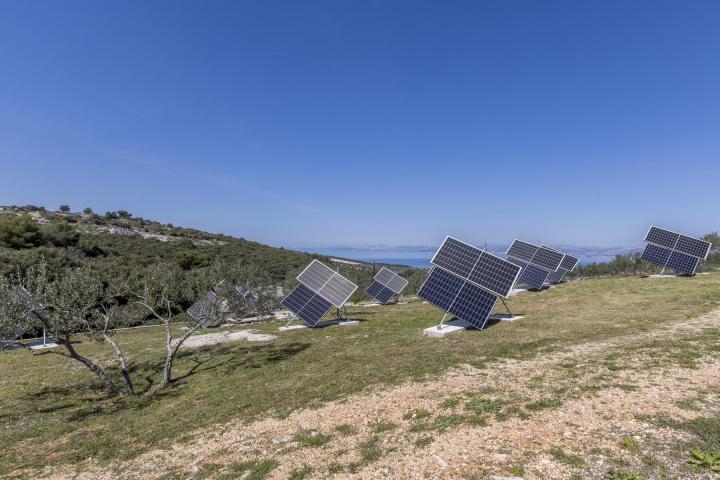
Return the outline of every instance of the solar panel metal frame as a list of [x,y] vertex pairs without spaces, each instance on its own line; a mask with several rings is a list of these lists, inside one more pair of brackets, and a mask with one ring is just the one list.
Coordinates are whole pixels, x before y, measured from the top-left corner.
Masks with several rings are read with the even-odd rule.
[[[296,278],[301,283],[331,303],[338,308],[341,308],[354,292],[358,289],[357,285],[315,258]],[[319,287],[309,284],[309,281],[302,278],[314,264],[322,267],[327,271],[332,273],[323,284]],[[341,284],[348,288],[340,290]],[[347,289],[352,286],[350,290]]]
[[[409,282],[407,280],[391,270],[383,266],[376,274],[374,277],[374,280],[391,290],[396,294],[400,294],[407,286]],[[384,282],[378,278],[383,271],[387,272],[392,276]],[[403,284],[401,288],[395,285],[390,284],[395,281],[399,281]]]
[[[333,304],[303,283],[299,283],[280,303],[284,307],[291,311],[307,325],[314,328],[332,308]],[[296,307],[299,304],[293,304],[295,299],[291,302],[287,301],[298,291],[298,296],[302,295],[306,295],[307,299],[301,302],[302,306]]]
[[[431,260],[431,264],[443,268],[447,271],[452,273],[488,291],[493,294],[507,298],[516,282],[521,270],[520,268],[508,261],[481,249],[448,235],[442,243]],[[498,263],[498,261],[504,264],[507,264],[513,267],[517,267],[517,270],[513,276],[512,282],[505,284],[506,289],[495,288],[501,285],[484,285],[475,280],[470,279],[470,278],[479,264],[484,255],[487,261]],[[479,252],[472,265],[469,269],[465,268],[468,264],[464,262],[463,271],[467,269],[467,274],[462,274],[459,272],[454,272],[450,269],[439,264],[435,263],[438,256],[448,241],[449,240],[456,242],[477,252]]]
[[[480,330],[484,328],[497,301],[497,296],[481,287],[442,267],[434,265],[418,291],[418,296],[428,302],[447,313],[455,316],[460,320],[469,325]],[[455,283],[447,293],[445,297],[446,302],[433,301],[432,297],[428,296],[422,296],[422,293],[428,283],[436,272],[442,272],[448,280]],[[482,314],[482,320],[472,319],[465,314],[468,310],[470,293],[467,297],[461,297],[462,291],[474,289],[476,293],[480,293],[485,296],[486,303],[479,303],[483,308],[478,312]],[[477,306],[479,302],[473,302],[473,306]],[[492,304],[488,304],[492,299]],[[459,298],[461,303],[458,303]]]

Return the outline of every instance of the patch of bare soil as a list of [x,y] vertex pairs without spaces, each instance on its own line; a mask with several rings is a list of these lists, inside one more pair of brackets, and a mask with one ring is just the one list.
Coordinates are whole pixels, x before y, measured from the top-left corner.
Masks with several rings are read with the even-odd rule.
[[261,342],[275,340],[276,336],[258,333],[251,330],[243,330],[234,332],[222,332],[190,336],[184,343],[182,349],[193,349],[208,346],[238,341]]
[[[657,360],[668,352],[634,349],[639,344],[702,332],[704,328],[720,326],[720,310],[700,318],[664,330],[618,338],[608,342],[587,344],[530,360],[500,362],[481,370],[468,366],[454,369],[438,379],[373,390],[313,409],[300,410],[283,419],[268,418],[248,424],[238,421],[197,432],[195,440],[164,450],[156,450],[129,461],[102,467],[91,463],[83,465],[79,474],[72,470],[47,472],[49,478],[112,479],[156,478],[162,475],[220,475],[223,467],[239,461],[274,459],[279,463],[266,478],[287,479],[293,470],[309,465],[313,471],[304,478],[364,479],[377,478],[406,479],[476,479],[514,477],[533,479],[608,478],[609,469],[637,468],[656,461],[664,472],[642,478],[711,478],[706,474],[689,472],[687,464],[673,459],[672,450],[683,438],[684,432],[659,425],[651,419],[661,415],[680,420],[719,413],[720,357],[710,354],[695,358],[693,364],[685,366]],[[296,436],[299,431],[317,432],[331,436],[326,444],[312,448]],[[216,464],[217,470],[208,470],[208,464]],[[692,402],[692,409],[682,407]]]

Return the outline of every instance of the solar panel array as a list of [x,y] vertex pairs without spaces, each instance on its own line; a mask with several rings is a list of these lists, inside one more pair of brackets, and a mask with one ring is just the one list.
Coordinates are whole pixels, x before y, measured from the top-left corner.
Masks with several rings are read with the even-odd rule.
[[373,281],[366,290],[366,293],[371,297],[377,299],[380,303],[385,304],[389,302],[393,295],[400,294],[407,285],[408,281],[385,267],[382,267],[374,277]]
[[436,253],[431,261],[433,268],[418,292],[418,296],[441,309],[474,327],[479,329],[483,329],[499,295],[507,298],[520,272],[521,267],[451,237],[447,237]]
[[358,287],[353,283],[318,260],[313,260],[297,278],[300,284],[281,301],[282,305],[296,315],[311,327],[315,326],[320,320],[333,306],[341,308]]
[[207,328],[213,324],[216,319],[215,319],[212,311],[218,300],[217,295],[212,291],[210,291],[187,309],[186,311],[192,318],[198,322],[202,322],[201,325],[202,328]]
[[712,245],[708,242],[657,227],[651,226],[644,240],[648,243],[639,259],[660,265],[665,268],[670,268],[680,273],[694,275],[700,260],[706,259]]
[[[578,258],[543,245],[536,245],[515,239],[507,251],[508,260],[522,267],[522,271],[518,280],[531,289],[541,289],[544,283],[558,284],[569,271],[573,270],[579,262]],[[545,276],[541,271],[547,272]]]

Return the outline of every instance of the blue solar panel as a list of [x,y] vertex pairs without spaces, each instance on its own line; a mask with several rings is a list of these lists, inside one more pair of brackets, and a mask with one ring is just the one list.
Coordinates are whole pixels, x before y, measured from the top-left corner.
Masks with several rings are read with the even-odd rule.
[[420,297],[432,304],[474,327],[482,329],[496,301],[496,296],[452,273],[448,272],[441,268],[434,267],[418,293]]
[[645,238],[645,242],[653,243],[657,245],[666,247],[670,248],[674,248],[679,238],[679,234],[671,231],[652,226],[648,232]]
[[541,289],[549,274],[548,271],[537,266],[530,264],[525,268],[523,269],[518,280],[523,283],[529,289],[533,289],[537,290]]
[[299,284],[289,295],[282,300],[281,304],[300,318],[309,326],[314,327],[331,308],[332,304],[303,284]]
[[711,243],[683,235],[680,235],[676,244],[675,249],[686,254],[702,259],[705,259],[711,247]]
[[643,252],[640,257],[640,259],[649,262],[654,263],[660,266],[665,267],[672,251],[669,249],[652,244],[648,244]]
[[463,278],[467,278],[480,257],[481,250],[450,237],[448,237],[437,252],[431,261],[432,264],[439,266]]
[[560,269],[561,268],[566,272],[572,271],[576,266],[580,260],[578,258],[570,255],[565,254],[563,259],[560,265]]
[[699,258],[677,251],[672,251],[666,265],[667,268],[671,268],[677,272],[689,275],[694,275],[696,269],[699,261]]
[[483,329],[497,300],[496,296],[471,283],[466,282],[460,290],[458,295],[448,311],[450,314],[454,315],[459,319],[478,329]]
[[476,284],[497,295],[507,297],[512,289],[518,277],[520,269],[517,265],[483,251],[476,264],[469,275],[468,280]]
[[551,271],[556,271],[565,256],[562,253],[544,246],[541,246],[532,258],[531,263],[535,265]]
[[552,284],[557,284],[561,282],[565,276],[567,272],[563,267],[559,267],[557,271],[553,272],[552,273],[551,271],[546,280],[547,283]]
[[539,247],[535,245],[517,239],[513,241],[513,242],[506,253],[508,257],[511,257],[528,262],[533,258]]
[[373,281],[370,285],[366,290],[366,293],[371,297],[376,299],[383,304],[387,304],[390,300],[394,294],[394,292],[377,281]]

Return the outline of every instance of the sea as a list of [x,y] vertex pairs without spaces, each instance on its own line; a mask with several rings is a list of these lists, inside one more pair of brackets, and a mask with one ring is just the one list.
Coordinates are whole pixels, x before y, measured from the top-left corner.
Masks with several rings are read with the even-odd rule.
[[[428,249],[426,250],[420,247],[414,247],[406,250],[400,249],[387,249],[387,250],[371,248],[343,247],[302,247],[294,249],[301,251],[334,257],[365,262],[373,262],[400,265],[405,265],[420,268],[429,268],[431,259],[435,251]],[[613,259],[615,255],[599,255],[579,256],[581,264],[585,264],[607,262]],[[501,257],[504,257],[504,252],[491,252]]]

